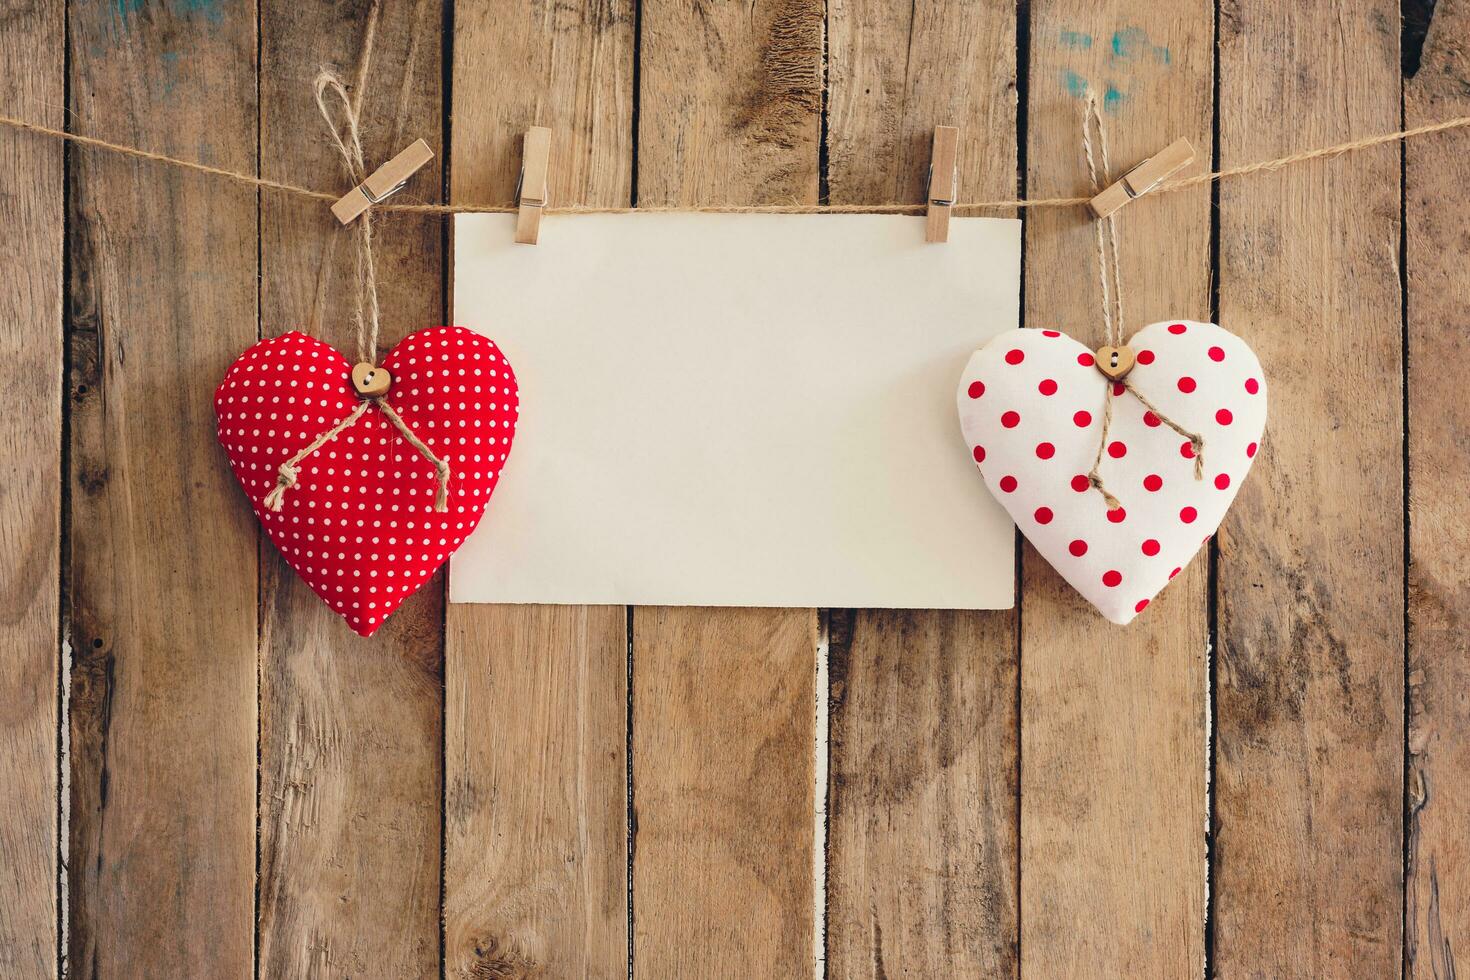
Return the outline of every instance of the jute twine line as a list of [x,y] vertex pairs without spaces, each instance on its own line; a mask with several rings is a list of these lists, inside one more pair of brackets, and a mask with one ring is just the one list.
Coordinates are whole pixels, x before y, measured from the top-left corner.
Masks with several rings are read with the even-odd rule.
[[[359,184],[367,175],[360,135],[360,111],[375,36],[379,7],[375,2],[370,11],[352,97],[339,78],[327,70],[318,74],[313,86],[316,102],[353,185]],[[358,421],[369,407],[376,406],[403,439],[434,467],[436,476],[435,512],[447,512],[448,485],[451,477],[449,465],[415,434],[384,396],[363,399],[356,409],[286,461],[279,468],[276,486],[266,495],[264,506],[275,513],[283,509],[285,492],[297,483],[300,463]],[[357,285],[355,318],[359,362],[375,363],[380,317],[373,253],[372,208],[367,209],[355,223],[357,242]],[[343,125],[339,126],[328,103],[328,94],[340,102]]]
[[[1116,222],[1112,215],[1093,221],[1106,345],[1117,348],[1123,344],[1124,314]],[[1160,421],[1188,440],[1194,457],[1194,477],[1197,481],[1203,478],[1204,441],[1202,437],[1183,428],[1150,402],[1125,376],[1122,380],[1110,383],[1105,387],[1101,431],[1095,456],[1088,478],[1089,484],[1102,495],[1108,508],[1114,510],[1121,507],[1120,500],[1106,489],[1100,471],[1113,416],[1114,383],[1131,394]],[[1107,186],[1110,165],[1106,132],[1094,92],[1088,90],[1085,96],[1082,123],[1083,152],[1092,186],[1097,193]],[[1094,133],[1096,137],[1096,153],[1094,149]]]
[[[373,258],[371,216],[373,211],[432,214],[515,213],[517,205],[383,203],[375,204],[358,218],[358,292],[356,318],[360,359],[375,364],[379,314]],[[372,5],[352,99],[340,81],[326,71],[314,83],[315,98],[355,187],[366,174],[358,122],[380,7]],[[0,114],[0,126],[223,179],[242,185],[330,203],[342,195],[217,167],[39,124]],[[1216,181],[1279,170],[1292,165],[1331,158],[1395,142],[1470,126],[1468,115],[1165,182],[1150,192],[1163,194]],[[384,398],[369,399],[281,466],[276,487],[266,496],[265,505],[274,512],[282,508],[285,491],[296,483],[300,462],[346,429],[374,403],[417,452],[434,465],[438,480],[435,511],[446,511],[450,467],[417,438]],[[628,207],[573,206],[545,208],[550,214],[609,214],[632,213],[918,214],[926,211],[926,204],[884,204],[810,205],[795,204]],[[1117,260],[1117,233],[1109,218],[1106,238],[1099,227],[1099,254],[1104,320],[1110,343],[1121,337],[1123,314]],[[1095,192],[1102,189],[1108,165],[1105,137],[1094,97],[1089,93],[1084,121],[1084,147]],[[954,209],[962,212],[1071,207],[1087,204],[1091,196],[1080,196],[957,202]],[[1124,380],[1124,387],[1171,429],[1189,439],[1194,450],[1196,480],[1203,474],[1203,440],[1169,419]],[[1121,505],[1106,489],[1098,472],[1112,415],[1110,390],[1103,410],[1103,434],[1089,479],[1112,509]],[[345,140],[326,107],[328,91],[342,103],[348,132]],[[1097,168],[1088,132],[1096,119],[1103,165]],[[1103,241],[1112,255],[1111,292],[1105,265]]]
[[[1405,129],[1297,152],[1280,157],[1167,181],[1150,191],[1151,195],[1167,193],[1207,183],[1279,170],[1294,165],[1335,157],[1396,142],[1470,126],[1470,114]],[[342,197],[341,192],[327,192],[182,159],[51,127],[0,114],[0,126],[225,179],[248,186],[331,203]],[[831,214],[838,213],[921,214],[927,209],[924,203],[900,203],[808,205],[794,203],[762,205],[647,206],[631,207],[573,206],[547,207],[543,213],[558,214],[664,213],[668,212]],[[430,214],[515,213],[517,204],[450,204],[382,202],[369,210]],[[1017,209],[1071,207],[1087,204],[1090,196],[1081,196],[958,202],[953,206],[960,211],[1005,211]]]

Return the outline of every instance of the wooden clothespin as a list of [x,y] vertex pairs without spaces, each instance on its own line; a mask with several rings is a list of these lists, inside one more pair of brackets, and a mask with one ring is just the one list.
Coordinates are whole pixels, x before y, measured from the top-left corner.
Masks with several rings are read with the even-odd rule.
[[1194,151],[1188,139],[1180,138],[1155,155],[1140,163],[1089,201],[1089,208],[1098,219],[1108,217],[1130,201],[1149,192],[1169,177],[1193,161]]
[[926,242],[947,242],[951,214],[958,195],[958,128],[950,126],[936,126],[933,137],[927,195]]
[[522,164],[517,190],[517,215],[515,241],[522,244],[537,244],[542,213],[547,204],[551,130],[545,127],[531,127],[524,136]]
[[351,223],[371,206],[380,202],[400,190],[414,173],[433,159],[434,154],[425,141],[419,139],[372,173],[368,178],[333,204],[331,210],[342,225]]

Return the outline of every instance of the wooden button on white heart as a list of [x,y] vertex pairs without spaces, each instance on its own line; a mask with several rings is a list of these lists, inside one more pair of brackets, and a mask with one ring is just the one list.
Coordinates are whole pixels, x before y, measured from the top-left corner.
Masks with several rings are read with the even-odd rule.
[[[1197,552],[1218,527],[1255,458],[1266,422],[1266,384],[1259,361],[1245,342],[1214,324],[1167,320],[1144,328],[1128,341],[1135,360],[1126,386],[1102,376],[1093,351],[1055,330],[1022,329],[1002,333],[970,358],[956,395],[962,431],[987,486],[1039,553],[1111,622],[1129,623]],[[1111,508],[1089,478],[1102,434],[1104,407],[1110,399],[1113,413],[1097,475],[1120,505]],[[1202,471],[1196,480],[1195,450],[1164,418],[1203,438]],[[1127,389],[1134,388],[1162,412],[1162,420]]]

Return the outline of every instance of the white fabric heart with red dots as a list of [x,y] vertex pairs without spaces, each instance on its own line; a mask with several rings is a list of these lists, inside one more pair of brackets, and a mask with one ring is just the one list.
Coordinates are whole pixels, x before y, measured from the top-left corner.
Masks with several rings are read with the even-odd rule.
[[[1218,527],[1257,455],[1266,419],[1267,385],[1259,361],[1245,342],[1215,324],[1170,320],[1143,328],[1128,343],[1137,359],[1124,384],[1110,381],[1098,370],[1092,350],[1055,330],[1023,329],[1005,332],[971,356],[956,394],[962,431],[986,484],[1039,553],[1109,620],[1126,625],[1187,564]],[[1096,475],[1119,505],[1113,507],[1092,479],[1109,399],[1112,413]],[[1199,468],[1194,445],[1170,424],[1202,438]]]

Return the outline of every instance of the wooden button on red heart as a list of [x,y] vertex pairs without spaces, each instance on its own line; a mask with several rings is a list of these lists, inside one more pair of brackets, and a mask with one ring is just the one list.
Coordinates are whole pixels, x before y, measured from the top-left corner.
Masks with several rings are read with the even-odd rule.
[[512,369],[494,342],[462,327],[437,327],[413,333],[394,348],[380,364],[393,383],[385,398],[405,424],[451,470],[446,512],[435,512],[437,470],[388,420],[377,403],[367,405],[361,417],[300,462],[278,513],[264,506],[265,497],[277,487],[281,465],[363,405],[354,386],[351,364],[331,346],[296,331],[253,345],[230,368],[215,394],[218,434],[234,472],[271,541],[297,574],[360,635],[370,636],[401,603],[431,577],[478,524],[510,453],[518,415],[518,390]]

